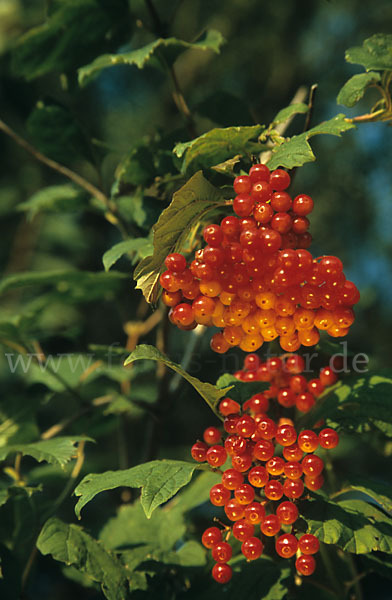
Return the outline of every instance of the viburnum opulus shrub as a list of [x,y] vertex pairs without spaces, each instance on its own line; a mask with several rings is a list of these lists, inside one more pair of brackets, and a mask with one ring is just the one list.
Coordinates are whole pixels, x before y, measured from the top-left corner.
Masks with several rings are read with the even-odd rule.
[[[366,289],[355,318],[354,309],[361,297],[354,281],[370,248],[356,238],[355,268],[337,256],[346,245],[339,223],[359,224],[361,198],[371,192],[345,184],[356,180],[360,167],[349,162],[347,149],[336,173],[329,174],[328,159],[340,149],[363,121],[373,133],[376,121],[391,121],[392,35],[376,34],[346,52],[346,60],[365,69],[351,77],[339,92],[338,103],[349,108],[373,98],[370,111],[350,117],[339,113],[315,125],[315,87],[303,94],[302,80],[294,101],[265,125],[253,119],[245,101],[216,87],[215,74],[231,77],[239,94],[263,93],[265,115],[293,94],[292,85],[302,68],[288,62],[278,69],[278,50],[288,45],[290,55],[296,27],[309,39],[315,14],[324,26],[325,15],[315,2],[301,10],[290,0],[268,14],[267,3],[168,3],[91,0],[66,1],[42,3],[5,2],[0,12],[0,51],[6,75],[0,93],[2,159],[0,200],[7,257],[0,287],[0,370],[7,373],[0,400],[0,600],[30,600],[59,598],[125,600],[310,600],[381,600],[389,597],[392,574],[392,494],[390,484],[392,372],[348,348],[348,341],[383,317]],[[322,237],[311,212],[324,210],[331,189],[335,190],[341,213],[331,226],[326,213]],[[375,151],[372,190],[384,199],[388,196]],[[223,33],[205,26],[212,22],[229,32],[237,31],[235,52],[225,54]],[[329,136],[328,156],[321,146],[318,163],[310,143],[315,136]],[[238,57],[250,48],[249,73],[235,67]],[[326,85],[321,109],[334,113]],[[298,169],[309,162],[313,188]],[[324,7],[340,19],[345,7]],[[371,3],[357,15],[376,13]],[[182,22],[186,39],[174,37]],[[315,59],[321,72],[321,41]],[[377,246],[377,235],[371,231],[372,248]],[[375,146],[373,134],[362,137]]]

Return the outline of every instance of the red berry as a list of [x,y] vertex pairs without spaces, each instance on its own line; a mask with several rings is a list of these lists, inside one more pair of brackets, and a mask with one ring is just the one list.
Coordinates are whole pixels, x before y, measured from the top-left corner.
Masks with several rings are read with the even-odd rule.
[[232,550],[231,545],[226,542],[222,541],[215,544],[212,548],[212,558],[218,563],[226,563],[231,558],[232,554]]
[[220,563],[216,563],[218,564],[215,564],[212,570],[212,575],[215,580],[216,581],[221,584],[224,584],[228,582],[232,577],[232,569],[229,565]]
[[277,456],[273,456],[266,464],[266,468],[268,473],[274,476],[278,476],[282,474],[284,470],[284,466],[285,462],[281,457]]
[[243,484],[235,489],[234,494],[235,497],[238,502],[243,505],[247,505],[254,501],[255,493],[254,488],[248,484]]
[[320,546],[319,541],[317,537],[311,534],[304,534],[299,539],[298,546],[299,544],[299,549],[303,554],[308,555],[314,554],[318,552]]
[[290,534],[283,534],[276,539],[275,546],[276,551],[282,558],[290,558],[297,552],[298,546],[298,540],[294,535]]
[[277,480],[271,480],[265,485],[264,492],[267,499],[276,501],[281,499],[283,495],[283,485]]
[[191,454],[192,458],[198,462],[204,462],[207,460],[207,456],[206,456],[208,448],[207,444],[203,442],[198,441],[192,446],[191,450]]
[[311,212],[312,212],[314,205],[313,201],[311,197],[304,194],[302,194],[295,197],[293,201],[292,209],[295,214],[301,216],[305,216]]
[[261,532],[265,535],[269,537],[275,536],[279,532],[281,528],[281,524],[278,518],[275,514],[271,514],[266,517],[262,522],[260,526]]
[[186,260],[184,256],[178,253],[170,253],[166,258],[164,262],[166,267],[169,271],[174,272],[180,273],[186,269],[187,264]]
[[266,440],[270,440],[274,438],[277,430],[277,425],[273,420],[268,417],[264,417],[258,421],[257,430],[262,438],[262,439]]
[[283,446],[289,446],[295,443],[296,439],[297,439],[297,435],[296,431],[292,425],[283,424],[278,427],[275,437],[277,443]]
[[219,445],[215,445],[210,447],[207,451],[207,462],[213,467],[219,467],[223,465],[226,461],[227,455],[226,451],[224,447]]
[[231,457],[231,459],[232,465],[234,469],[239,471],[240,472],[245,472],[251,467],[253,459],[251,454],[248,451],[240,455],[235,455]]
[[233,201],[233,209],[236,214],[241,217],[246,217],[250,215],[253,209],[254,203],[254,198],[247,194],[240,194],[235,197]]
[[307,389],[307,382],[306,378],[302,375],[297,375],[291,376],[289,385],[291,390],[295,393],[298,394],[304,393]]
[[242,484],[244,480],[244,476],[240,472],[233,469],[227,469],[222,475],[222,482],[223,486],[229,490],[234,490]]
[[296,560],[295,566],[297,570],[301,575],[308,576],[312,575],[314,573],[316,566],[316,562],[313,556],[301,555]]
[[288,479],[293,480],[297,480],[301,477],[303,473],[303,469],[301,463],[294,461],[290,462],[285,463],[284,468],[284,473]]
[[303,470],[305,474],[314,478],[321,474],[324,467],[324,463],[322,459],[316,455],[311,454],[304,457],[301,464],[302,464]]
[[222,535],[221,530],[216,527],[211,527],[207,529],[203,532],[202,539],[202,543],[205,547],[210,549],[211,548],[216,544],[222,540]]
[[337,380],[338,378],[335,372],[334,372],[332,368],[328,367],[325,367],[320,370],[320,380],[323,386],[326,387],[333,385]]
[[297,520],[298,516],[298,509],[295,504],[289,501],[285,501],[278,505],[276,510],[276,514],[280,522],[287,525],[292,524]]
[[234,521],[238,521],[244,517],[244,511],[245,507],[239,503],[235,498],[227,502],[224,508],[225,513],[229,520]]
[[316,398],[321,395],[321,394],[324,390],[324,386],[321,381],[320,379],[316,378],[314,379],[309,380],[308,385],[308,391],[312,393],[315,398]]
[[271,228],[283,235],[287,233],[291,230],[292,224],[292,218],[287,212],[281,212],[274,215],[271,220]]
[[216,484],[210,489],[210,493],[209,495],[211,503],[216,506],[224,506],[230,499],[231,495],[229,490],[221,484]]
[[241,551],[247,560],[254,560],[260,557],[263,551],[263,545],[260,539],[255,537],[250,537],[244,541],[241,547]]
[[285,496],[292,499],[296,499],[301,497],[303,493],[304,489],[304,485],[301,479],[292,480],[290,479],[286,479],[283,485],[283,491]]
[[217,248],[221,246],[223,239],[223,232],[220,226],[216,224],[210,224],[205,227],[203,231],[203,236],[206,243],[210,246]]
[[258,393],[253,395],[249,400],[249,410],[254,413],[258,414],[267,412],[269,408],[269,401],[267,397],[262,393]]
[[224,420],[224,421],[223,425],[226,432],[231,434],[236,432],[236,424],[239,418],[237,415],[229,414]]
[[170,292],[176,292],[180,289],[180,285],[173,272],[172,272],[168,270],[162,273],[159,280],[161,287]]
[[206,429],[205,430],[203,434],[203,438],[206,443],[210,445],[218,444],[221,439],[221,434],[219,430],[215,427],[211,426]]
[[266,165],[262,164],[254,164],[249,171],[249,176],[252,183],[254,183],[260,181],[267,181],[268,183],[270,176],[270,171],[268,167]]
[[247,449],[247,443],[246,439],[241,437],[237,435],[229,435],[226,439],[224,443],[225,449],[230,456],[239,455],[243,454]]
[[257,442],[253,450],[253,456],[258,460],[264,461],[268,461],[274,454],[275,449],[274,445],[271,441],[262,439]]
[[240,520],[235,522],[232,529],[233,535],[236,539],[240,541],[244,541],[249,538],[251,538],[254,534],[254,525],[244,520]]
[[300,449],[304,452],[309,453],[314,452],[317,448],[319,444],[319,440],[318,436],[314,431],[310,430],[303,430],[298,436],[297,442]]
[[320,446],[325,449],[333,449],[338,445],[339,441],[339,437],[338,433],[334,430],[330,428],[326,428],[321,430],[318,437]]
[[253,502],[245,507],[244,514],[244,518],[247,523],[256,524],[260,523],[265,517],[265,511],[264,506],[257,502]]
[[235,237],[239,234],[240,230],[240,223],[238,218],[230,215],[222,219],[220,226],[223,234],[231,238]]
[[256,428],[256,424],[254,420],[251,416],[247,415],[242,415],[237,422],[236,427],[236,432],[240,435],[244,437],[249,437],[255,432]]
[[293,444],[293,445],[286,447],[283,448],[283,455],[286,460],[290,462],[295,461],[299,461],[302,459],[303,455],[303,451],[299,448],[298,444]]
[[292,220],[292,231],[297,234],[302,234],[306,232],[308,230],[310,223],[307,217],[303,216],[298,216]]
[[219,407],[219,412],[224,416],[232,415],[240,413],[241,409],[240,404],[235,401],[229,398],[225,398],[220,402]]
[[294,354],[286,358],[284,365],[284,370],[291,374],[300,374],[305,368],[305,361],[300,355]]
[[312,407],[313,407],[315,403],[315,399],[313,395],[309,392],[305,392],[303,393],[298,395],[296,399],[296,406],[298,410],[305,413],[310,411]]
[[247,194],[250,192],[251,186],[251,180],[249,176],[244,175],[240,175],[235,178],[233,183],[234,191],[238,194]]
[[318,490],[322,487],[324,483],[324,478],[321,474],[315,477],[313,476],[305,475],[304,480],[304,482],[307,488],[313,491],[317,491]]
[[249,471],[248,475],[248,479],[251,485],[257,488],[263,487],[267,482],[269,478],[268,473],[265,467],[260,465],[254,467]]
[[289,187],[291,180],[290,176],[287,172],[282,169],[277,169],[272,171],[270,177],[270,184],[273,190],[282,191]]
[[283,191],[284,192],[276,192],[272,194],[271,199],[271,205],[275,212],[285,212],[289,211],[292,205],[292,200],[289,194]]
[[278,403],[283,406],[287,408],[294,406],[295,406],[296,402],[296,396],[293,391],[289,388],[283,388],[279,390],[277,398]]

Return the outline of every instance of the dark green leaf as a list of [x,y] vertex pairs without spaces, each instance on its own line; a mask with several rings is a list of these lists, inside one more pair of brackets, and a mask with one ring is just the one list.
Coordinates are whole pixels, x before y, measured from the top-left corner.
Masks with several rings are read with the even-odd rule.
[[290,169],[300,166],[308,162],[314,161],[315,157],[308,140],[315,135],[324,134],[339,136],[344,132],[356,126],[348,122],[344,114],[340,114],[335,117],[299,135],[294,136],[277,147],[272,152],[272,156],[268,163],[268,167],[272,170],[280,167],[284,167]]
[[392,411],[391,407],[392,385],[392,370],[385,370],[374,372],[370,371],[360,376],[356,374],[346,378],[325,391],[320,397],[316,405],[301,421],[302,427],[308,427],[323,418],[349,431],[362,432],[372,426],[379,429],[388,435],[392,436]]
[[363,96],[367,88],[372,85],[379,82],[381,78],[380,74],[376,72],[365,73],[357,74],[350,78],[341,89],[337,98],[337,102],[348,107],[353,107]]
[[37,547],[43,555],[52,555],[54,559],[69,565],[72,565],[95,581],[100,583],[103,593],[108,600],[128,600],[128,583],[126,571],[114,555],[104,548],[99,542],[83,531],[81,527],[73,524],[67,524],[56,518],[51,518],[44,524],[37,541]]
[[218,388],[229,386],[233,386],[229,393],[229,397],[242,404],[252,396],[257,393],[262,392],[267,388],[269,384],[262,382],[244,382],[240,381],[235,377],[229,373],[225,373],[219,377],[216,384]]
[[81,509],[100,492],[121,487],[132,487],[137,488],[142,487],[141,503],[148,519],[155,509],[176,494],[178,490],[189,482],[195,469],[199,465],[175,460],[155,460],[123,471],[110,471],[99,474],[90,474],[84,477],[75,490],[75,495],[80,497],[75,508],[76,515],[80,518]]
[[48,212],[71,212],[86,207],[87,196],[78,189],[71,185],[65,184],[43,188],[34,194],[26,201],[18,205],[18,210],[25,211],[29,219],[33,219],[36,214]]
[[121,0],[113,0],[106,2],[95,0],[68,0],[64,2],[57,2],[51,14],[44,23],[31,29],[19,39],[12,55],[12,65],[16,74],[30,80],[53,71],[61,72],[77,66],[90,59],[101,49],[106,35],[113,30],[114,25],[122,22],[121,15],[125,17],[128,13],[126,3]]
[[[189,142],[181,143],[177,144],[173,150],[176,156],[183,159],[182,168],[183,173],[191,174],[200,169],[214,166],[238,155],[250,154],[254,144],[250,145],[250,141],[258,137],[265,127],[262,125],[253,125],[255,126],[234,127],[230,127],[222,129],[216,128]],[[264,148],[260,145],[260,151]]]
[[173,504],[176,510],[182,512],[189,511],[203,503],[209,501],[209,494],[211,487],[221,481],[221,477],[220,473],[213,471],[204,471],[199,474],[193,479],[191,483],[181,490],[173,500]]
[[392,557],[386,554],[380,553],[372,553],[365,556],[361,556],[361,562],[363,563],[367,570],[373,571],[385,578],[392,579]]
[[224,41],[222,36],[218,31],[210,29],[206,31],[196,42],[192,43],[187,42],[174,38],[160,38],[141,48],[127,52],[115,54],[106,54],[98,57],[91,63],[79,69],[79,84],[82,86],[88,83],[99,74],[102,70],[115,65],[134,65],[140,69],[148,65],[157,68],[164,68],[173,64],[180,55],[186,50],[191,49],[204,51],[209,50],[219,54],[220,48]]
[[345,57],[347,62],[357,64],[361,64],[367,71],[372,70],[392,70],[392,34],[376,34],[364,41],[362,46],[353,47],[347,50]]
[[308,112],[309,108],[308,104],[300,103],[295,103],[290,105],[279,111],[277,115],[274,118],[272,122],[273,126],[275,126],[286,121],[290,119],[297,114],[304,114]]
[[131,150],[131,151],[120,163],[116,170],[115,177],[122,184],[129,184],[135,186],[141,185],[146,187],[149,182],[152,182],[156,175],[156,171],[154,167],[154,155],[149,147],[142,145]]
[[173,362],[153,346],[145,345],[138,345],[135,349],[128,357],[125,361],[125,366],[137,360],[143,360],[145,359],[159,361],[163,362],[164,364],[178,373],[188,381],[202,397],[207,403],[213,411],[217,414],[217,406],[220,399],[226,396],[233,386],[231,386],[220,388],[209,383],[202,382],[196,378],[190,375],[179,365]]
[[225,201],[221,193],[204,178],[201,172],[198,172],[179,190],[174,195],[171,204],[162,213],[157,223],[153,228],[154,236],[154,250],[153,255],[142,260],[136,268],[133,276],[137,281],[137,288],[142,290],[147,302],[156,302],[159,296],[159,277],[164,267],[164,260],[169,253],[181,250],[187,238],[192,227],[199,223],[206,215],[210,211],[224,205]]
[[73,458],[75,458],[77,453],[75,445],[78,441],[94,441],[90,438],[83,436],[77,436],[69,437],[64,436],[47,440],[43,440],[27,444],[17,444],[0,447],[0,460],[5,460],[9,454],[19,453],[33,457],[39,462],[45,461],[51,464],[57,464],[63,467]]
[[117,244],[103,254],[102,261],[106,272],[125,254],[136,254],[141,260],[152,253],[153,247],[151,241],[147,238],[137,238],[124,241]]
[[362,477],[355,477],[350,479],[349,483],[343,487],[343,489],[333,495],[334,499],[339,498],[339,496],[351,491],[358,491],[366,495],[386,511],[392,513],[392,490],[390,484],[385,483]]
[[315,535],[326,544],[333,544],[345,551],[359,554],[363,554],[374,551],[392,552],[392,519],[386,516],[384,512],[362,500],[344,500],[337,502],[328,501],[319,496],[315,500],[302,502],[300,506],[300,513],[307,523],[309,528],[309,532]]

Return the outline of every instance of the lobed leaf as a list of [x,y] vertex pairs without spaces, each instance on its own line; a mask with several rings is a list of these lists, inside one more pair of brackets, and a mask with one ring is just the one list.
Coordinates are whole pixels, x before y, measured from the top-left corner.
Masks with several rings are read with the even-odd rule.
[[132,239],[121,242],[115,245],[104,253],[102,260],[106,273],[123,255],[133,253],[143,259],[150,254],[153,249],[151,242],[148,238],[135,238],[137,239]]
[[159,277],[164,268],[164,260],[169,253],[181,250],[192,227],[200,222],[208,212],[225,205],[224,195],[203,177],[202,173],[198,172],[181,188],[173,196],[172,202],[161,214],[158,221],[153,228],[154,237],[153,242],[154,251],[152,255],[142,260],[135,269],[134,278],[137,282],[137,289],[141,289],[146,300],[151,303],[156,302],[159,296]]
[[[238,155],[250,154],[254,149],[254,142],[250,143],[253,140],[258,137],[265,128],[262,124],[252,126],[215,128],[189,142],[180,143],[175,146],[173,151],[177,157],[183,158],[182,169],[183,173],[191,174],[199,169],[211,167],[219,164]],[[264,148],[260,144],[259,151]]]
[[337,102],[348,107],[352,107],[362,98],[368,87],[372,86],[380,81],[381,77],[379,73],[372,71],[373,72],[357,74],[350,78],[341,89],[337,97]]
[[157,68],[164,68],[172,65],[183,52],[190,49],[205,51],[209,50],[218,53],[224,41],[223,36],[217,30],[209,29],[196,42],[191,43],[171,37],[172,38],[159,38],[145,46],[132,51],[115,54],[105,54],[100,56],[91,63],[79,69],[78,76],[80,86],[84,86],[101,73],[102,70],[115,65],[134,65],[140,69],[148,65]]
[[271,124],[275,126],[288,120],[295,116],[297,114],[304,114],[309,111],[309,107],[307,104],[300,102],[302,103],[295,103],[288,106],[280,110],[274,118]]
[[374,502],[378,504],[381,508],[387,512],[392,513],[392,491],[390,485],[382,482],[376,481],[363,477],[353,477],[342,490],[334,494],[334,498],[337,498],[342,495],[352,491],[358,491],[367,496]]
[[367,71],[374,70],[392,70],[392,34],[383,34],[379,33],[374,35],[363,42],[362,46],[358,46],[350,48],[346,52],[345,58],[347,62],[362,65]]
[[141,501],[145,514],[149,519],[155,509],[175,495],[179,489],[188,483],[198,465],[182,461],[170,460],[155,460],[126,470],[105,472],[100,474],[90,474],[84,477],[75,490],[75,495],[80,497],[75,508],[76,515],[80,518],[81,509],[99,493],[120,487],[142,488]]
[[156,348],[149,345],[138,345],[135,349],[124,362],[124,366],[130,364],[136,360],[146,359],[163,362],[167,366],[172,369],[186,379],[202,397],[217,416],[221,418],[217,411],[217,406],[220,399],[226,396],[233,386],[232,385],[221,388],[218,387],[206,382],[202,382],[198,379],[190,375],[179,365],[173,362]]
[[316,135],[325,134],[339,136],[344,132],[355,127],[355,125],[347,121],[344,114],[339,114],[333,118],[318,125],[299,135],[295,135],[272,150],[272,156],[268,162],[268,167],[272,170],[280,167],[284,167],[290,169],[301,166],[308,162],[315,161],[315,156],[309,143],[308,140]]
[[128,588],[128,579],[126,570],[121,564],[119,560],[100,543],[89,535],[79,526],[72,524],[67,524],[56,518],[51,518],[44,525],[37,540],[37,549],[44,555],[50,554],[54,559],[74,567],[89,577],[92,581],[99,582],[105,597],[109,600],[125,600],[129,599]]
[[76,451],[75,444],[79,441],[94,441],[86,436],[63,436],[47,440],[42,440],[27,444],[21,444],[7,445],[0,448],[0,461],[6,459],[9,455],[17,452],[23,455],[31,456],[39,462],[45,461],[51,464],[57,464],[62,467],[66,465],[70,460],[76,456]]

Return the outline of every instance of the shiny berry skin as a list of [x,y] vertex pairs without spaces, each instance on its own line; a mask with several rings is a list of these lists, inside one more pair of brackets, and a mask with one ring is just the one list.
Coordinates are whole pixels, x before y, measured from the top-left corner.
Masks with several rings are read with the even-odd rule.
[[250,537],[244,541],[241,547],[241,551],[247,560],[254,560],[260,557],[263,551],[264,546],[259,538],[255,537]]
[[210,445],[218,444],[221,439],[221,434],[219,430],[215,427],[211,426],[207,428],[206,428],[203,434],[203,438],[206,443]]
[[325,367],[320,370],[320,377],[319,377],[322,384],[326,387],[333,385],[337,380],[338,378],[335,372],[329,367]]
[[261,224],[264,225],[270,222],[273,217],[274,213],[273,209],[272,209],[271,205],[265,202],[257,202],[253,210],[253,215],[256,221]]
[[269,407],[269,401],[267,397],[262,393],[258,393],[253,395],[249,400],[249,410],[255,414],[264,413],[268,411]]
[[298,436],[297,443],[299,447],[302,451],[307,453],[311,453],[315,451],[319,445],[319,438],[317,434],[311,430],[303,430]]
[[222,541],[223,542],[219,542],[212,547],[212,558],[218,563],[225,563],[232,558],[232,549],[230,545],[226,542]]
[[272,171],[270,177],[270,184],[273,190],[282,191],[289,187],[291,180],[290,176],[287,172],[282,169],[277,169]]
[[265,535],[269,537],[275,536],[279,532],[281,528],[281,524],[278,518],[274,513],[265,517],[260,526],[261,532]]
[[284,365],[284,370],[291,374],[300,374],[305,368],[305,362],[303,358],[299,355],[294,354],[286,358]]
[[220,226],[216,224],[210,224],[205,227],[203,231],[203,236],[205,241],[208,245],[212,247],[219,248],[222,244],[223,238],[223,234],[222,230]]
[[283,485],[277,480],[271,480],[265,485],[264,490],[265,496],[270,500],[275,500],[273,501],[279,500],[282,498],[283,494]]
[[229,520],[233,521],[237,521],[243,518],[244,516],[244,511],[245,507],[239,503],[236,499],[232,499],[225,505],[224,510]]
[[309,380],[308,383],[308,391],[312,393],[316,398],[321,395],[321,394],[324,390],[324,386],[321,381],[321,380],[317,378]]
[[240,472],[233,469],[227,469],[222,475],[222,484],[226,489],[230,490],[234,490],[241,485],[244,481],[244,476]]
[[230,238],[234,238],[239,234],[240,230],[240,223],[238,218],[233,215],[231,215],[222,219],[220,226],[223,234]]
[[235,434],[236,428],[236,424],[239,417],[235,415],[230,415],[225,418],[223,425],[226,432],[230,434]]
[[231,456],[243,454],[247,449],[247,443],[246,439],[236,435],[229,435],[226,439],[224,443],[225,451],[226,449],[227,454]]
[[292,200],[289,194],[283,191],[284,192],[276,192],[272,194],[271,199],[271,205],[275,212],[285,212],[289,211],[292,205]]
[[246,217],[250,215],[252,211],[254,204],[254,199],[250,195],[246,194],[240,194],[235,197],[233,201],[233,209],[236,214],[241,217]]
[[229,582],[232,577],[232,568],[227,564],[218,563],[213,566],[212,572],[212,576],[214,580],[221,584],[225,584],[225,583]]
[[207,456],[208,445],[203,442],[198,441],[192,446],[191,450],[191,454],[192,458],[198,462],[204,462],[207,460]]
[[312,534],[304,534],[299,539],[298,543],[299,549],[302,554],[309,555],[317,553],[319,550],[320,546],[318,538]]
[[168,292],[167,290],[163,290],[162,295],[162,300],[165,305],[171,307],[173,307],[180,303],[182,299],[182,295],[180,291],[174,292]]
[[293,480],[297,480],[301,477],[303,473],[303,469],[301,463],[294,461],[293,462],[289,462],[285,463],[284,468],[284,473],[288,479]]
[[226,461],[227,455],[226,451],[224,447],[219,445],[215,445],[210,447],[207,451],[207,462],[213,467],[219,467],[223,465]]
[[248,523],[252,524],[252,525],[260,523],[265,517],[265,510],[263,505],[258,502],[253,502],[245,506],[244,515],[244,520]]
[[289,386],[292,391],[297,394],[300,394],[306,392],[307,388],[307,382],[306,378],[302,375],[297,374],[299,375],[295,375],[290,378]]
[[268,183],[270,176],[270,171],[268,167],[266,165],[262,164],[255,164],[250,168],[249,173],[249,177],[252,183],[252,184],[257,182],[260,181],[267,181]]
[[267,440],[272,440],[275,436],[277,430],[277,426],[273,420],[268,417],[263,417],[261,421],[260,419],[257,424],[257,430],[262,438],[262,439]]
[[240,413],[241,409],[240,404],[235,401],[229,398],[225,398],[220,402],[219,407],[219,411],[223,416],[227,416]]
[[249,471],[248,475],[248,479],[250,483],[253,487],[259,488],[263,487],[267,482],[269,478],[268,473],[265,467],[260,465],[254,467]]
[[275,548],[278,555],[284,558],[290,558],[296,554],[298,547],[298,540],[294,535],[290,534],[283,534],[277,538],[275,544]]
[[275,449],[274,445],[271,441],[262,439],[257,442],[253,450],[253,456],[258,460],[264,461],[268,461],[274,454]]
[[216,506],[223,506],[230,500],[231,496],[230,491],[225,487],[221,484],[215,484],[210,490],[209,496],[212,504]]
[[184,256],[178,253],[170,253],[166,258],[164,262],[166,267],[169,271],[174,272],[180,273],[186,269],[187,264],[186,260]]
[[176,292],[180,289],[180,285],[173,272],[172,272],[168,270],[162,273],[159,280],[161,287],[170,292]]
[[339,437],[338,433],[334,430],[330,428],[325,428],[320,431],[318,437],[320,446],[325,449],[333,449],[338,445],[339,441]]
[[234,496],[238,502],[243,505],[247,505],[254,501],[255,493],[254,488],[248,484],[243,484],[234,490]]
[[277,400],[280,405],[285,407],[288,408],[296,405],[296,396],[294,392],[289,388],[281,388],[278,393]]
[[312,477],[316,477],[321,474],[324,467],[324,463],[322,459],[316,455],[311,454],[304,457],[301,464],[302,464],[303,470],[305,474]]
[[315,397],[309,392],[303,392],[305,393],[298,394],[296,398],[296,406],[298,410],[305,413],[310,411],[313,406],[314,406],[315,402]]
[[322,474],[319,475],[315,477],[307,475],[305,475],[304,480],[305,486],[312,491],[316,491],[320,489],[323,486],[324,482],[324,478]]
[[216,527],[211,527],[207,529],[206,529],[202,535],[202,545],[209,549],[211,548],[216,544],[222,541],[222,534],[220,529]]
[[251,186],[252,185],[250,177],[246,175],[240,175],[235,178],[233,183],[234,191],[238,194],[247,194],[250,192]]
[[244,437],[249,437],[255,432],[256,428],[256,424],[254,420],[251,416],[247,415],[242,415],[237,422],[236,427],[236,432],[240,435]]
[[280,522],[287,525],[292,524],[297,520],[298,516],[298,509],[295,504],[289,501],[285,501],[278,505],[276,510],[276,514]]
[[299,216],[305,216],[312,212],[314,205],[312,198],[309,195],[302,194],[295,197],[292,205],[292,209],[295,214]]
[[304,489],[304,485],[301,479],[292,480],[286,479],[283,485],[283,491],[285,496],[292,499],[296,499],[301,497],[303,493]]
[[278,476],[282,474],[284,470],[285,461],[280,457],[278,456],[274,456],[268,460],[266,464],[266,469],[268,473],[274,476]]
[[276,433],[275,438],[277,443],[283,446],[289,446],[295,443],[297,438],[297,433],[293,426],[285,424],[279,426]]
[[313,574],[315,570],[316,566],[316,562],[313,556],[309,555],[301,555],[296,559],[295,566],[298,572],[299,573],[304,576],[309,576]]
[[246,452],[243,454],[239,455],[235,455],[231,457],[232,467],[240,472],[244,472],[248,470],[252,465],[252,456],[250,453]]
[[292,462],[300,461],[302,459],[303,455],[303,451],[299,448],[298,444],[293,444],[293,445],[286,447],[284,447],[283,452],[283,456],[287,461]]
[[240,520],[235,522],[232,529],[233,535],[236,539],[243,542],[247,539],[252,537],[254,534],[254,525],[244,520]]

